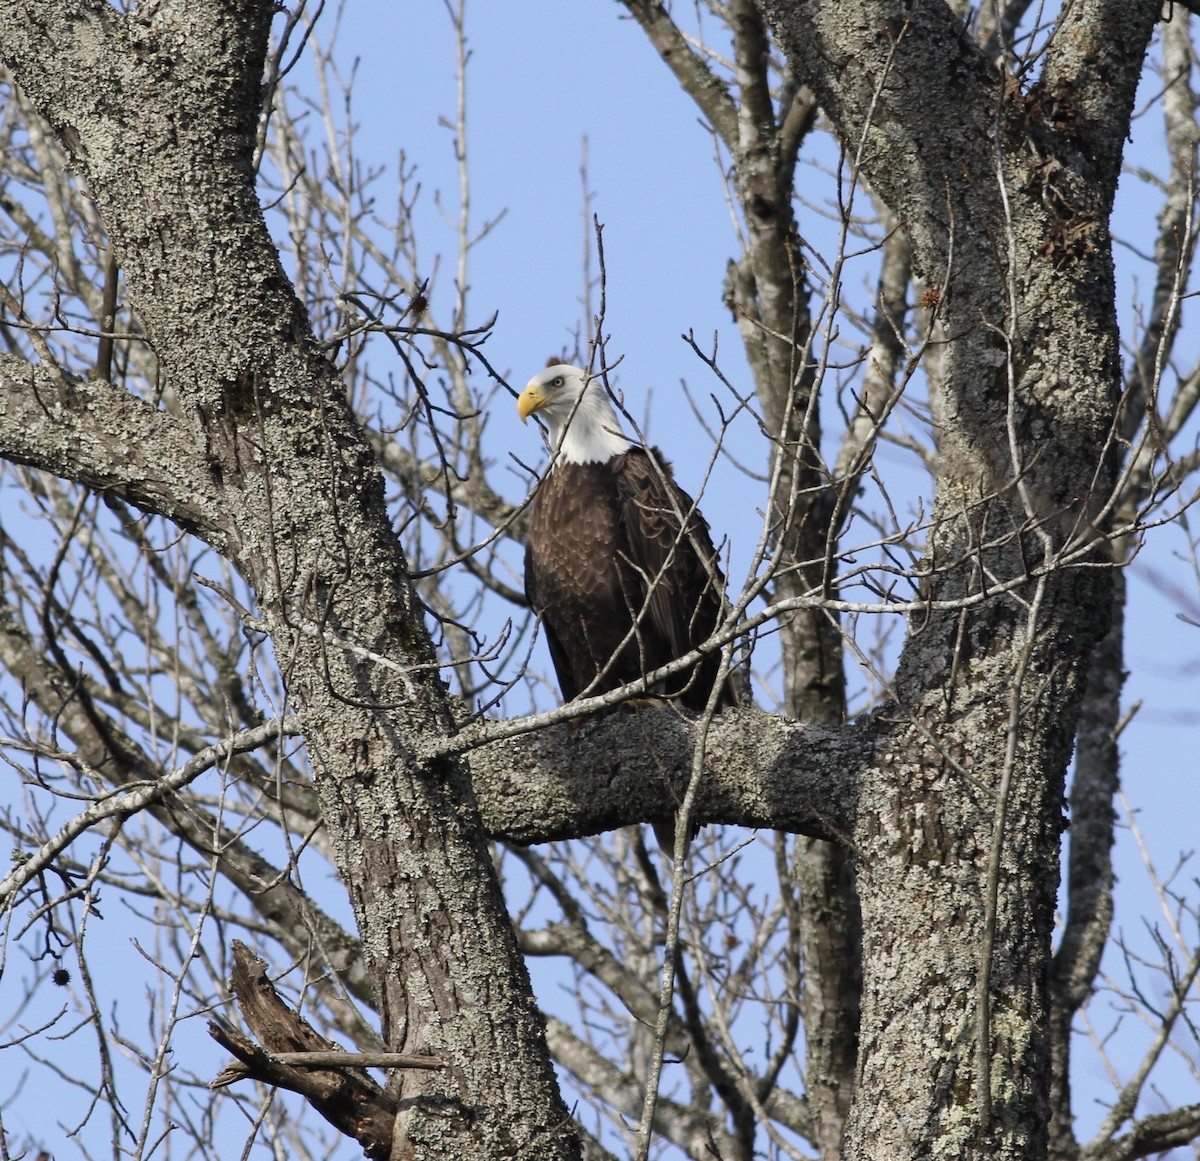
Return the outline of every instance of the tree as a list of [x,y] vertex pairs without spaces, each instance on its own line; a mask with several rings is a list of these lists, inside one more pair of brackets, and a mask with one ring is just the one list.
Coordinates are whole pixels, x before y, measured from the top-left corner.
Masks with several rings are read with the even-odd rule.
[[[3,885],[9,943],[79,984],[114,1148],[149,1156],[168,1117],[206,1149],[221,1109],[241,1100],[269,1148],[315,1155],[321,1133],[273,1092],[291,1088],[374,1157],[575,1157],[650,1150],[652,1130],[689,1156],[1124,1158],[1156,1153],[1200,1136],[1200,1105],[1138,1109],[1152,1066],[1182,1024],[1200,959],[1183,927],[1153,1045],[1090,1140],[1076,1138],[1070,1095],[1071,1029],[1095,987],[1110,927],[1125,564],[1154,525],[1182,518],[1193,457],[1181,454],[1200,371],[1174,364],[1192,262],[1196,125],[1187,12],[1129,0],[1087,0],[1046,18],[1027,5],[739,0],[707,6],[689,34],[669,5],[623,3],[712,129],[742,234],[723,292],[741,335],[751,392],[711,348],[692,343],[715,397],[714,460],[748,424],[763,468],[761,543],[712,648],[734,665],[752,649],[756,681],[776,646],[778,713],[749,707],[694,721],[670,706],[613,709],[653,683],[539,712],[501,715],[527,690],[533,711],[548,704],[529,659],[534,633],[512,570],[524,512],[488,456],[480,373],[505,387],[465,298],[473,247],[465,184],[454,291],[431,284],[410,232],[416,187],[403,177],[397,222],[382,236],[349,131],[318,156],[286,82],[298,52],[310,52],[326,91],[315,111],[335,128],[337,74],[305,11],[240,0],[134,6],[15,0],[0,5],[0,57],[10,75],[2,208],[19,243],[7,249],[0,455],[6,460],[0,653],[7,676],[5,754],[23,792],[5,820],[19,856]],[[1153,295],[1123,368],[1110,221],[1139,79],[1152,66],[1155,29],[1166,146]],[[92,955],[99,891],[155,904],[158,992],[144,1038],[108,1018]],[[214,1034],[239,1061],[215,1097],[198,1071],[169,1065],[185,1014],[223,1005]],[[796,165],[833,140],[834,241],[817,249]],[[907,519],[877,449],[883,439],[907,446],[930,472],[930,502]],[[572,965],[574,1018],[538,1011],[526,963],[547,955]],[[775,890],[762,894],[751,857],[724,825],[769,829]],[[1066,774],[1074,747],[1065,929],[1053,939]],[[602,306],[574,356],[615,380]],[[636,824],[675,819],[674,863],[648,852]],[[148,1076],[143,1113],[122,1099],[121,1051]],[[852,303],[846,273],[859,250],[877,271],[875,292]],[[339,1044],[361,1054],[342,1068],[278,1055]],[[858,626],[904,616],[905,637],[891,655]],[[332,864],[346,888],[356,935],[316,880]],[[876,685],[870,706],[852,706],[847,677],[859,667]],[[573,1118],[551,1062],[596,1113]],[[37,1062],[36,1028],[15,1038]],[[464,108],[455,137],[466,174]]]

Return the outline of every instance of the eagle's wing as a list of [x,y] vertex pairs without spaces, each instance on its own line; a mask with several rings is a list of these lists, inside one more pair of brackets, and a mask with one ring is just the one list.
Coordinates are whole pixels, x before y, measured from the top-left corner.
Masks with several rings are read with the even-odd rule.
[[[669,465],[657,450],[636,448],[617,458],[615,465],[627,561],[643,580],[640,590],[648,608],[644,623],[648,636],[657,635],[667,646],[666,659],[682,656],[707,639],[719,623],[722,612],[723,581],[709,529],[690,496],[675,482]],[[702,666],[706,679],[692,684],[700,709],[716,676],[716,656]]]
[[[552,618],[543,617],[541,623],[564,702],[573,700],[583,688],[576,679],[575,671],[567,651],[552,623]],[[547,595],[540,590],[538,572],[533,563],[533,550],[527,542],[525,554],[525,593],[531,608],[540,615],[546,609]]]

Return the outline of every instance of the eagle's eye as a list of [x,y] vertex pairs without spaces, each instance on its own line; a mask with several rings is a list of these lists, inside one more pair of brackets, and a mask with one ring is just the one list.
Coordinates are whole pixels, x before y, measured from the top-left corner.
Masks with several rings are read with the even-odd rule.
[[551,386],[555,388],[561,388],[564,383],[564,379],[561,375],[556,377],[551,381]]

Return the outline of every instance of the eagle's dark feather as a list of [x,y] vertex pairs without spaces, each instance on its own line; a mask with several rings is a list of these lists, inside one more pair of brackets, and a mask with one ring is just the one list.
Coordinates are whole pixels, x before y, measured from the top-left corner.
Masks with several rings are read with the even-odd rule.
[[[708,527],[690,498],[675,482],[669,465],[657,450],[634,446],[604,462],[557,462],[539,484],[531,505],[526,555],[526,592],[532,607],[541,616],[564,699],[606,692],[634,680],[693,650],[713,633],[721,619],[724,584]],[[712,652],[689,669],[656,686],[650,693],[675,698],[696,713],[704,708],[719,672],[720,654]],[[733,684],[726,682],[717,705],[733,705],[737,700]]]

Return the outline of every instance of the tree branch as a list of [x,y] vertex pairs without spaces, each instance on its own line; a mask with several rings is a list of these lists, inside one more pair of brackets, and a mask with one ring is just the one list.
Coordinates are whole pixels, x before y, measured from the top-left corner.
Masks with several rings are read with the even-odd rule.
[[[232,986],[242,1014],[266,1051],[234,1031],[209,1023],[210,1034],[240,1060],[243,1070],[224,1070],[210,1087],[220,1087],[246,1076],[299,1093],[327,1120],[341,1132],[356,1139],[373,1161],[384,1161],[392,1156],[391,1144],[398,1103],[359,1067],[313,1069],[307,1064],[299,1068],[271,1054],[275,1053],[347,1057],[347,1066],[355,1057],[336,1051],[336,1046],[320,1036],[302,1016],[284,1004],[267,977],[267,964],[235,940]],[[406,1067],[437,1068],[442,1064],[429,1057],[418,1058],[423,1062],[415,1066],[410,1055]]]
[[[552,1016],[546,1020],[547,1038],[555,1057],[566,1070],[592,1089],[605,1092],[607,1099],[632,1120],[641,1112],[641,1080],[625,1072],[579,1036],[564,1022]],[[735,1157],[737,1144],[715,1117],[690,1105],[684,1105],[670,1099],[660,1098],[655,1112],[654,1131],[685,1149],[691,1157]]]
[[[1097,182],[1097,188],[1112,194],[1115,188],[1137,86],[1142,73],[1148,42],[1163,6],[1157,0],[1090,0],[1063,16],[1059,33],[1049,39],[1040,87],[1049,98],[1045,106],[1059,140],[1071,148],[1073,165]],[[1106,220],[1111,200],[1102,212]]]
[[[910,231],[917,270],[937,279],[946,263],[954,223],[985,219],[992,213],[990,199],[981,199],[978,184],[992,169],[990,146],[999,96],[996,74],[980,50],[969,40],[947,4],[927,3],[911,5],[888,0],[869,0],[856,6],[854,21],[847,21],[844,3],[828,0],[799,5],[780,0],[758,0],[796,72],[811,88],[852,152],[863,141],[862,164],[872,187]],[[943,116],[946,109],[955,109],[955,117]]]
[[1120,760],[1117,745],[1120,717],[1120,697],[1123,683],[1125,575],[1118,571],[1114,577],[1113,623],[1107,635],[1093,650],[1077,735],[1074,777],[1071,789],[1066,921],[1059,947],[1051,963],[1051,1020],[1055,1033],[1051,1041],[1052,1140],[1060,1145],[1073,1140],[1070,1088],[1071,1028],[1074,1016],[1091,995],[1112,924],[1114,879],[1111,854],[1116,817],[1112,801],[1119,787]]
[[228,530],[220,520],[226,506],[204,463],[203,448],[195,433],[170,414],[103,380],[69,379],[55,369],[34,365],[14,356],[0,355],[0,458],[30,466],[101,491],[112,491],[142,510],[167,517],[221,550],[227,546]]
[[624,5],[642,28],[683,89],[695,102],[727,148],[734,150],[738,135],[738,113],[725,85],[709,68],[701,56],[694,51],[673,21],[664,5],[654,0],[623,0]]
[[[585,835],[640,822],[673,820],[678,799],[672,788],[687,785],[696,726],[672,709],[636,709],[500,741],[469,754],[474,787],[488,832],[520,845]],[[694,818],[697,822],[772,828],[842,841],[852,828],[859,772],[871,761],[880,735],[880,719],[875,716],[843,729],[809,726],[754,710],[727,711],[711,723],[705,754],[706,771],[697,796]]]
[[1191,1104],[1166,1113],[1149,1116],[1135,1123],[1130,1132],[1117,1139],[1105,1142],[1099,1147],[1089,1147],[1082,1152],[1080,1161],[1127,1161],[1162,1153],[1176,1147],[1187,1145],[1200,1136],[1200,1104]]
[[208,770],[237,753],[245,753],[281,736],[299,734],[299,724],[295,716],[280,720],[274,720],[238,733],[201,751],[170,774],[109,797],[102,797],[62,826],[56,834],[33,854],[19,863],[0,883],[0,909],[7,897],[18,891],[32,878],[52,863],[77,837],[106,819],[134,814],[177,792]]
[[[292,957],[301,959],[316,949],[353,995],[367,1003],[375,1001],[357,940],[303,893],[294,878],[261,855],[239,834],[192,799],[183,810],[173,789],[162,803],[156,797],[145,807],[167,831],[207,858],[216,855],[217,870],[249,901],[250,905]],[[19,683],[30,703],[76,743],[79,761],[102,773],[109,785],[119,787],[156,788],[162,785],[159,767],[114,720],[103,713],[82,691],[17,627],[6,609],[0,606],[0,665]],[[337,998],[327,995],[346,1035],[362,1039],[362,1020]]]

